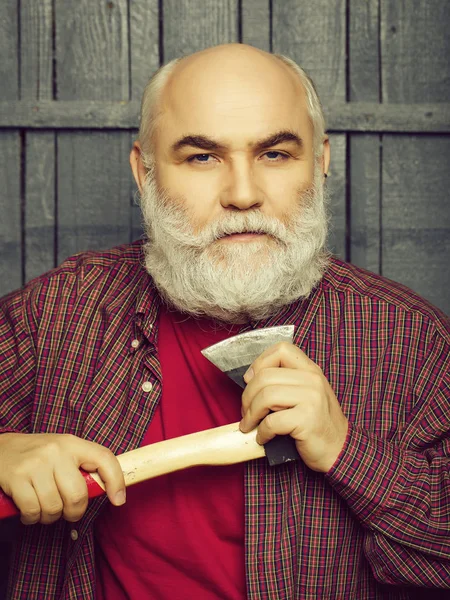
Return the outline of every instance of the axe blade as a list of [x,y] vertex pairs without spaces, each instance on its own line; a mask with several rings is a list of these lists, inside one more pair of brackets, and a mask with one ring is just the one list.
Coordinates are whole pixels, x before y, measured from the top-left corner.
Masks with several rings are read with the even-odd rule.
[[[246,385],[243,376],[250,365],[263,351],[278,342],[285,341],[293,343],[294,325],[286,325],[277,327],[259,329],[243,333],[229,338],[202,350],[202,354],[243,389]],[[294,460],[298,460],[300,456],[297,450],[294,439],[290,435],[276,436],[264,445],[265,452],[270,466],[279,465]]]

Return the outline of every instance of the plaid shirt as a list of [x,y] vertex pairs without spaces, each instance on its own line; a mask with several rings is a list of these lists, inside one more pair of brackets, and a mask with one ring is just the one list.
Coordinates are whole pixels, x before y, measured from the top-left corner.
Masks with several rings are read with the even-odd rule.
[[[300,462],[269,468],[264,459],[248,462],[246,476],[246,564],[248,599],[343,599],[408,598],[408,586],[450,587],[450,424],[449,327],[445,317],[406,288],[333,258],[329,269],[309,298],[286,307],[271,319],[243,326],[241,330],[287,323],[295,324],[295,343],[322,368],[351,424],[345,445],[333,468],[325,475],[311,471]],[[2,300],[0,323],[0,431],[70,433],[109,447],[116,454],[139,447],[162,393],[161,375],[157,352],[159,298],[142,265],[141,242],[108,251],[78,255]],[[11,570],[9,597],[15,599],[94,599],[95,579],[93,524],[106,498],[92,500],[83,519],[77,524],[60,521],[50,526],[22,526]],[[152,391],[144,392],[141,382],[152,381]],[[130,343],[136,338],[143,342],[136,350]]]

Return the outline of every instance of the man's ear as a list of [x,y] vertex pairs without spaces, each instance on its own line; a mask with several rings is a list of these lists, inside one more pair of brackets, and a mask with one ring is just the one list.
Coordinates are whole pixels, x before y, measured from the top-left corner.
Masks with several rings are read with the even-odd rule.
[[130,164],[133,174],[135,180],[138,187],[140,194],[142,191],[146,176],[147,172],[142,160],[142,152],[140,144],[138,141],[134,141],[130,154]]
[[329,139],[328,135],[325,135],[323,142],[322,166],[322,172],[323,172],[326,177],[327,175],[329,170],[330,160],[330,146]]

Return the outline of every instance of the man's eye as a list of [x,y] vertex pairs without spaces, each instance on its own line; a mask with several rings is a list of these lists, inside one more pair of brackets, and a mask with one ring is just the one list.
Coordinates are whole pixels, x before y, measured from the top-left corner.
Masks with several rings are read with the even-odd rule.
[[211,156],[210,154],[197,154],[188,158],[188,162],[195,163],[204,163],[213,162],[208,160]]
[[276,151],[269,151],[264,154],[269,160],[269,162],[280,162],[289,158],[286,154]]

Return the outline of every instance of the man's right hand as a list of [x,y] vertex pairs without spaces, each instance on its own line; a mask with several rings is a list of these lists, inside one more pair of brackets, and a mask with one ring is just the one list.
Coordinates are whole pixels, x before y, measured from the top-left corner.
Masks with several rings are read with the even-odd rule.
[[68,521],[74,522],[81,519],[86,510],[88,501],[87,485],[79,469],[80,467],[89,472],[97,471],[105,484],[108,497],[113,504],[119,506],[125,502],[125,483],[119,462],[110,450],[100,445],[69,434],[29,434],[5,433],[0,435],[0,486],[6,494],[10,496],[20,511],[22,524],[44,523],[51,524],[62,516]]

